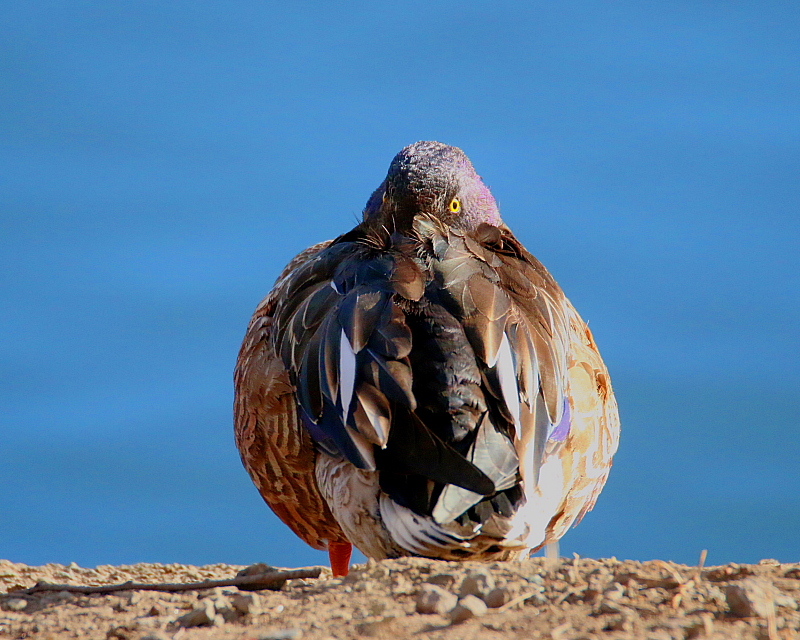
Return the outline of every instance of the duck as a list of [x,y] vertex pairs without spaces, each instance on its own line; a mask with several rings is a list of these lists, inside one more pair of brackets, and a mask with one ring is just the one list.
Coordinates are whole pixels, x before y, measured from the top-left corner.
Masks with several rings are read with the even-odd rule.
[[353,545],[372,560],[414,556],[446,560],[500,561],[521,558],[557,541],[593,507],[607,479],[619,442],[620,420],[609,374],[589,328],[544,266],[524,247],[501,218],[497,201],[463,150],[432,140],[407,145],[392,160],[385,178],[367,201],[361,222],[337,238],[315,244],[292,258],[251,318],[235,367],[234,431],[242,462],[265,502],[292,531],[314,549],[327,550],[334,576],[348,575]]

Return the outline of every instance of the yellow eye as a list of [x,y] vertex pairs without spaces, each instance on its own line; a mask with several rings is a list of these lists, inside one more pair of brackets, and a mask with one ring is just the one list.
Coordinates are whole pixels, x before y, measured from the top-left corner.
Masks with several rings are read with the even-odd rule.
[[449,206],[449,210],[453,213],[459,213],[461,210],[461,203],[459,199],[457,198],[453,198],[450,203]]

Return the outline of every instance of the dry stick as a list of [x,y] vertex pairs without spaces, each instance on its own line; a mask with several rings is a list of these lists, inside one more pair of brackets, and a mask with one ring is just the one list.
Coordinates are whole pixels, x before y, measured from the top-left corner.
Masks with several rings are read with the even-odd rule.
[[707,549],[703,549],[701,552],[698,565],[698,570],[700,573],[704,569],[705,563],[707,559],[708,551]]
[[121,584],[98,586],[79,586],[41,582],[21,592],[28,594],[44,591],[64,591],[88,594],[133,590],[145,590],[169,592],[207,589],[216,587],[243,586],[253,589],[263,589],[278,588],[289,579],[318,578],[322,570],[321,566],[287,571],[277,571],[254,575],[238,576],[232,579],[216,580],[208,580],[190,583],[164,583],[158,584],[136,583],[129,581]]
[[528,592],[521,595],[511,600],[507,603],[496,609],[497,612],[504,612],[510,609],[528,599],[536,595],[541,593],[541,591],[536,591]]
[[656,560],[655,563],[670,573],[675,581],[679,586],[684,584],[685,580],[677,571],[672,565],[665,561],[661,560]]
[[704,549],[701,552],[698,565],[693,576],[685,582],[673,567],[663,561],[657,561],[673,574],[673,576],[679,583],[677,592],[671,600],[671,606],[677,609],[683,599],[686,591],[691,587],[698,583],[702,578],[702,573],[707,557],[708,551]]

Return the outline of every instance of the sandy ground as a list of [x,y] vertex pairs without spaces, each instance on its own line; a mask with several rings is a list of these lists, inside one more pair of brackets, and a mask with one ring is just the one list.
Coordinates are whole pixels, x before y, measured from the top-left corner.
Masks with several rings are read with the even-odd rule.
[[106,595],[83,595],[65,591],[28,594],[21,591],[41,581],[63,584],[98,585],[126,582],[176,582],[231,578],[244,567],[225,565],[196,566],[147,564],[85,568],[52,564],[36,567],[0,560],[0,638],[46,638],[52,640],[87,638],[117,640],[216,639],[303,640],[364,638],[481,640],[532,639],[573,640],[643,638],[649,639],[758,638],[769,640],[800,638],[800,566],[766,560],[757,565],[729,565],[702,569],[660,561],[640,562],[585,558],[550,561],[540,558],[512,563],[449,563],[414,558],[357,565],[346,579],[335,579],[325,570],[318,579],[289,580],[280,591],[247,591],[229,587],[175,593],[124,591]]

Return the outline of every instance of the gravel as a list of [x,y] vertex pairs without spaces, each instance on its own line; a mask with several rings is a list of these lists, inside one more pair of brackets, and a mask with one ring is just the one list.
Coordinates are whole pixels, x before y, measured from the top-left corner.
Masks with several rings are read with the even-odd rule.
[[85,568],[72,564],[35,567],[0,560],[0,638],[144,640],[298,640],[353,640],[363,638],[458,640],[622,640],[644,638],[669,640],[786,639],[800,636],[800,564],[782,564],[770,561],[754,565],[734,564],[701,569],[662,561],[641,562],[582,558],[548,562],[541,558],[506,563],[444,562],[412,558],[356,565],[347,578],[334,578],[325,570],[319,579],[289,580],[280,591],[246,591],[231,587],[182,592],[129,591],[88,595],[65,592],[21,593],[41,580],[58,584],[101,585],[128,581],[170,583],[234,577],[244,567],[225,565],[196,566],[147,564]]

